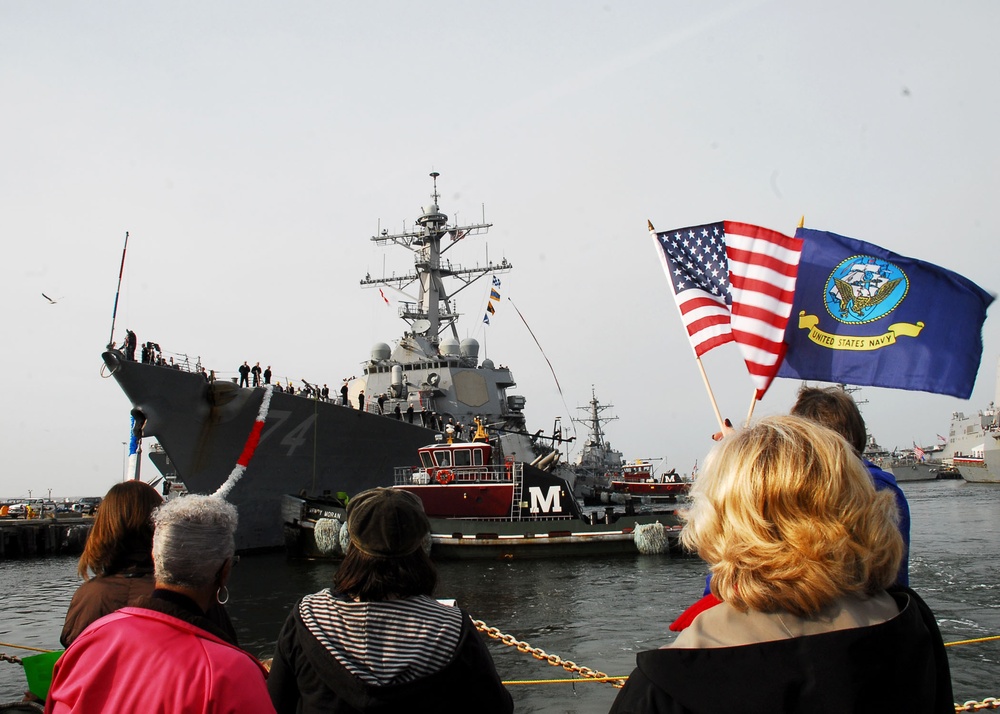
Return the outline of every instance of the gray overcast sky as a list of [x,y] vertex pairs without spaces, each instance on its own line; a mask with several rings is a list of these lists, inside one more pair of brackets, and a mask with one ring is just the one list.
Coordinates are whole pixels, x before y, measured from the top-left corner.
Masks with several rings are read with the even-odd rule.
[[[661,456],[684,473],[709,450],[716,422],[646,227],[647,218],[660,230],[723,219],[740,220],[792,234],[798,220],[949,267],[996,293],[1000,248],[987,213],[999,186],[997,4],[991,1],[701,2],[242,2],[0,2],[0,233],[5,251],[0,288],[7,336],[1,358],[6,394],[0,427],[0,496],[102,494],[121,476],[130,405],[113,381],[100,379],[100,354],[108,339],[124,233],[131,232],[115,338],[128,327],[172,353],[199,355],[207,367],[230,373],[244,360],[272,365],[278,377],[334,383],[359,372],[373,344],[398,339],[403,323],[360,278],[413,267],[409,253],[373,246],[370,235],[412,224],[430,194],[429,171],[439,171],[442,210],[466,223],[486,217],[496,227],[448,254],[468,265],[505,256],[512,264],[492,326],[480,322],[489,289],[483,282],[461,294],[461,333],[483,342],[483,354],[512,369],[533,430],[580,416],[592,390],[616,408],[607,436],[628,458]],[[994,398],[1000,327],[995,314],[986,321],[984,360],[972,400],[868,388],[859,393],[870,429],[885,447],[934,442],[955,410],[975,411]],[[740,421],[753,390],[737,352],[729,345],[706,356],[706,368],[724,413]],[[756,413],[786,412],[799,384],[779,379]],[[566,398],[561,400],[545,360],[506,298],[520,308],[553,365]]]

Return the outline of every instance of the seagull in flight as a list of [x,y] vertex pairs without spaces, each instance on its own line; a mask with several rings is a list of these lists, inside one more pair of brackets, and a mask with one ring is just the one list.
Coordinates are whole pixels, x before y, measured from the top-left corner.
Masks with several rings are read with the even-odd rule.
[[44,293],[42,293],[42,295],[45,299],[49,301],[50,304],[56,304],[58,300],[52,298],[48,296]]

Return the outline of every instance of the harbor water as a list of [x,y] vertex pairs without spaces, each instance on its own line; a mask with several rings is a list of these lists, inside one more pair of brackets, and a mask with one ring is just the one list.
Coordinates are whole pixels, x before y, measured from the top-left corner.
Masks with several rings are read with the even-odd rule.
[[[633,669],[636,652],[668,643],[675,636],[666,629],[670,621],[701,594],[706,569],[697,559],[654,556],[601,559],[581,558],[535,561],[441,563],[438,596],[454,598],[477,619],[546,652],[610,675],[626,675]],[[1000,488],[954,481],[904,483],[912,514],[911,584],[935,611],[945,642],[1000,635],[1000,524]],[[233,572],[229,609],[244,647],[263,658],[271,655],[276,635],[291,605],[301,596],[328,586],[337,565],[326,562],[288,562],[282,554],[242,557]],[[0,562],[0,642],[55,649],[66,608],[77,583],[74,558],[58,558]],[[583,683],[510,685],[518,712],[563,714],[607,712],[617,691],[607,684]],[[1000,695],[1000,640],[948,648],[956,702]],[[572,677],[569,673],[491,639],[489,647],[504,681],[546,680]],[[23,671],[16,665],[0,661],[0,703],[15,700],[24,688]],[[0,645],[0,652],[19,655],[29,654]]]

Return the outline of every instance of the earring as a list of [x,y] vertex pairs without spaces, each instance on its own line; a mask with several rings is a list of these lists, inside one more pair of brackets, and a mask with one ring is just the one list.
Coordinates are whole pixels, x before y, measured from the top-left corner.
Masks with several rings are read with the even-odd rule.
[[217,591],[216,599],[219,604],[222,605],[226,604],[229,600],[230,595],[228,589],[226,585],[222,585]]

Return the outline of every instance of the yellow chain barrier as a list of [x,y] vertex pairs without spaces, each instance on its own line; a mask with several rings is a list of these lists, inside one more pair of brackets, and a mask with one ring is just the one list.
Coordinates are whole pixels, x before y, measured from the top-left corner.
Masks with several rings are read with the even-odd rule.
[[956,713],[961,712],[975,712],[990,709],[996,709],[1000,708],[1000,699],[993,697],[988,697],[981,702],[973,700],[968,701],[961,705],[955,703],[955,709]]
[[[543,660],[554,666],[560,666],[567,671],[578,675],[586,681],[593,681],[609,683],[616,688],[622,688],[627,677],[614,677],[600,671],[578,665],[574,662],[562,659],[557,655],[549,654],[539,648],[533,647],[525,642],[518,640],[512,635],[502,633],[498,628],[487,626],[482,620],[472,620],[478,630],[493,639],[499,640],[505,645],[516,648],[519,652],[532,655],[535,659]],[[504,684],[526,684],[532,682],[522,681],[515,682],[504,682]],[[565,680],[553,680],[561,683],[580,681],[572,679]]]
[[955,641],[944,643],[945,647],[986,642],[1000,640],[1000,635],[996,636],[991,636],[979,638]]

